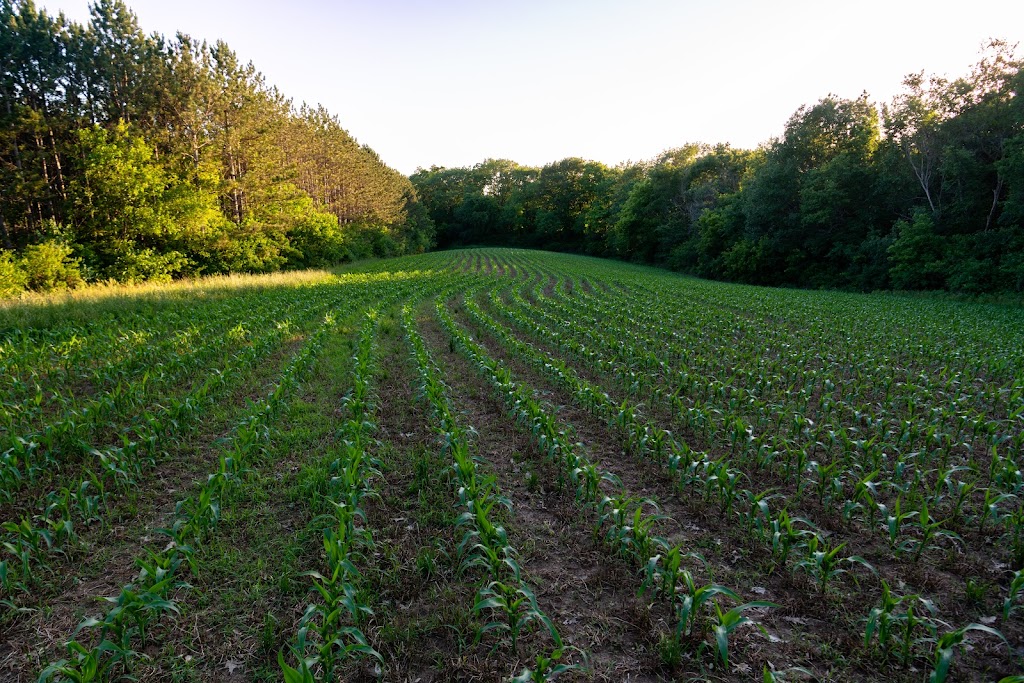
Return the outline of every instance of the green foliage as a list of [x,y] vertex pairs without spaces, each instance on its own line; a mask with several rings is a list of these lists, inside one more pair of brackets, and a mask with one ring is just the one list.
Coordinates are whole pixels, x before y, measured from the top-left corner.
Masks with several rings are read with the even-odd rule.
[[572,664],[558,663],[563,653],[562,648],[557,648],[549,655],[540,654],[535,657],[534,668],[525,667],[519,675],[512,678],[510,683],[542,683],[548,681],[553,681],[565,673],[585,669],[585,659],[583,664]]
[[944,634],[937,639],[934,654],[933,669],[928,678],[928,683],[944,683],[949,675],[957,649],[964,643],[967,633],[973,631],[981,632],[996,636],[1005,644],[1009,645],[1002,633],[995,629],[981,624],[972,623]]
[[324,267],[344,262],[351,259],[351,253],[346,243],[345,235],[338,223],[337,217],[332,214],[316,211],[310,206],[310,211],[297,220],[288,233],[289,244],[294,254],[290,260],[290,264],[299,267]]
[[[668,150],[656,159],[614,167],[573,157],[531,169],[503,159],[488,159],[468,169],[429,168],[406,179],[357,142],[325,109],[294,105],[225,45],[147,36],[122,0],[108,0],[95,7],[86,26],[50,16],[31,2],[0,3],[0,54],[5,55],[0,88],[8,105],[0,118],[0,245],[21,255],[27,247],[57,237],[74,249],[83,279],[136,281],[232,271],[267,272],[286,268],[323,267],[353,259],[423,252],[433,247],[485,244],[533,247],[620,257],[708,277],[760,284],[855,289],[947,289],[968,294],[1024,291],[1024,110],[1020,104],[1024,65],[1007,42],[991,41],[970,73],[955,79],[911,73],[894,101],[877,107],[866,94],[850,99],[829,95],[794,112],[778,137],[752,151],[695,143]],[[15,258],[2,268],[7,291],[19,291]],[[56,237],[47,230],[50,220],[72,228]]]
[[385,226],[378,224],[354,224],[346,227],[345,244],[353,259],[362,259],[374,256],[394,256],[401,253],[401,246],[393,233]]
[[767,268],[764,239],[756,242],[749,239],[740,239],[721,255],[721,271],[724,278],[747,282],[759,282],[764,281],[762,274]]
[[[739,626],[749,623],[754,623],[749,617],[743,616],[743,612],[752,608],[765,608],[778,607],[777,604],[766,601],[753,601],[732,608],[724,612],[719,605],[715,603],[715,616],[713,620],[713,631],[715,638],[716,653],[722,662],[723,666],[728,667],[728,638]],[[764,632],[763,627],[758,628]]]
[[123,121],[109,131],[97,126],[79,131],[79,140],[82,150],[82,176],[72,184],[73,203],[82,208],[84,218],[79,237],[89,242],[102,242],[113,239],[135,242],[160,241],[176,237],[184,217],[178,205],[179,201],[186,206],[193,206],[188,197],[180,197],[174,186],[179,183],[154,156],[154,149],[140,136],[131,132]]
[[0,298],[6,298],[17,294],[25,290],[28,284],[28,276],[22,267],[20,261],[14,253],[6,250],[0,250]]
[[657,206],[659,199],[655,194],[656,189],[650,178],[639,182],[634,186],[621,210],[609,238],[610,247],[615,253],[639,262],[647,262],[652,261],[657,249],[656,234],[660,210]]
[[923,211],[918,211],[911,222],[901,220],[896,223],[893,229],[895,240],[887,250],[890,264],[889,275],[895,288],[908,290],[919,289],[930,290],[943,288],[947,270],[944,240],[936,232],[934,222],[930,216]]
[[32,245],[26,248],[21,266],[24,272],[27,288],[38,291],[58,291],[80,286],[83,282],[78,259],[72,257],[72,247],[56,241],[48,241],[40,244]]
[[262,229],[257,225],[248,225],[237,228],[233,227],[215,243],[211,261],[214,272],[232,272],[265,273],[282,269],[287,263],[286,250],[289,244],[283,234]]
[[1007,189],[1007,196],[999,219],[1002,224],[1021,226],[1024,222],[1024,131],[1008,139],[1005,144],[1003,157],[995,164],[1000,176],[1006,179]]
[[139,249],[124,241],[117,240],[111,242],[107,254],[114,257],[112,264],[105,270],[109,276],[122,283],[140,283],[146,281],[164,282],[169,281],[175,276],[190,273],[193,263],[182,252],[174,250],[163,252],[148,247]]

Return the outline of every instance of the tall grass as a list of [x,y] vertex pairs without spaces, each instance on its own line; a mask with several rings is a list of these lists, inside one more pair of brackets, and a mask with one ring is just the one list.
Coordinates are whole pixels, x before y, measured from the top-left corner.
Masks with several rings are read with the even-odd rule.
[[23,293],[17,297],[0,300],[0,332],[13,328],[43,328],[62,323],[74,322],[83,323],[120,314],[137,312],[142,309],[156,310],[167,306],[194,305],[239,294],[246,291],[317,285],[332,281],[335,274],[324,270],[305,270],[260,274],[237,274],[217,275],[159,283],[123,284],[114,282],[96,283],[78,289],[49,293]]

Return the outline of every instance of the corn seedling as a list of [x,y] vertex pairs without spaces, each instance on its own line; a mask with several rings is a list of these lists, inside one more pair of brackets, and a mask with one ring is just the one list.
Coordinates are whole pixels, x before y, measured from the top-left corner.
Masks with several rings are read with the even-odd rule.
[[[937,624],[934,618],[936,610],[933,604],[917,595],[894,596],[887,582],[883,580],[881,605],[871,609],[866,620],[864,646],[869,649],[874,645],[883,657],[898,655],[903,666],[909,666],[912,656],[913,645],[923,642],[930,642],[934,640]],[[915,611],[916,606],[922,606],[928,613],[923,615]],[[922,629],[925,633],[919,634]]]
[[550,655],[536,655],[533,668],[525,667],[520,674],[511,679],[511,683],[542,683],[555,680],[563,674],[573,671],[585,669],[585,664],[574,664],[558,663],[564,653],[560,647],[552,651]]
[[1003,602],[1002,616],[1004,621],[1009,619],[1014,612],[1021,608],[1020,601],[1020,597],[1024,592],[1024,571],[1018,570],[1014,574],[1008,589],[1008,593]]
[[[728,643],[730,635],[740,626],[749,623],[755,623],[748,617],[743,615],[743,612],[750,609],[779,607],[777,604],[767,601],[754,601],[731,608],[727,611],[723,611],[717,602],[714,602],[715,613],[711,623],[714,636],[717,655],[722,662],[723,666],[728,667]],[[766,633],[765,629],[761,626],[757,625],[762,632]]]
[[551,637],[557,648],[561,648],[562,644],[558,633],[550,619],[539,610],[534,593],[525,585],[506,584],[499,581],[493,581],[479,592],[477,601],[473,608],[474,613],[488,612],[499,618],[485,624],[481,630],[481,634],[493,630],[509,634],[512,651],[517,651],[519,638],[524,629],[532,623],[539,623]]
[[815,534],[808,537],[804,545],[805,556],[794,565],[794,570],[800,570],[810,575],[816,584],[820,593],[824,594],[829,584],[839,576],[850,571],[844,565],[848,566],[856,564],[863,566],[875,574],[874,568],[862,558],[858,556],[841,556],[840,552],[846,546],[845,542],[831,549]]
[[981,624],[973,623],[944,634],[937,639],[933,658],[933,669],[928,678],[928,683],[943,683],[947,680],[957,650],[963,643],[968,632],[975,631],[986,633],[996,636],[1009,646],[1004,636],[996,629]]

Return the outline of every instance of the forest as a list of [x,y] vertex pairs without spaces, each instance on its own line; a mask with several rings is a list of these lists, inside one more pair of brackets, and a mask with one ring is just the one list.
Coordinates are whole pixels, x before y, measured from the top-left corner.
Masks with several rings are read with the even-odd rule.
[[330,265],[356,258],[420,252],[432,246],[430,226],[408,178],[385,164],[372,149],[358,143],[327,110],[295,104],[265,80],[252,64],[243,64],[224,42],[208,45],[180,33],[172,39],[143,33],[133,12],[121,0],[97,0],[85,26],[46,13],[30,0],[0,0],[0,297],[25,289],[54,290],[93,280],[127,282],[229,272],[260,272]]
[[1024,292],[1024,82],[1024,65],[1015,45],[993,39],[967,74],[957,78],[919,73],[906,76],[902,92],[887,103],[829,95],[795,111],[778,136],[751,150],[700,142],[669,149],[655,159],[616,165],[569,157],[538,168],[492,158],[468,168],[421,167],[410,178],[391,168],[321,106],[297,105],[223,44],[145,34],[122,0],[96,0],[87,26],[49,15],[30,0],[0,1],[0,298],[23,291],[63,289],[91,281],[135,282],[234,272],[254,273],[329,266],[361,258],[476,245],[517,246],[580,253],[656,265],[701,277],[764,285],[857,290],[942,290],[970,294]]
[[411,179],[436,226],[438,246],[513,245],[581,253],[657,265],[704,277],[756,284],[858,290],[946,290],[970,294],[1024,291],[1024,66],[1013,45],[992,40],[968,75],[955,79],[918,73],[905,77],[903,91],[888,104],[874,104],[866,93],[852,100],[832,95],[797,110],[785,124],[783,134],[751,151],[726,145],[690,144],[666,151],[656,160],[612,166],[570,157],[536,169],[510,161],[489,159],[471,168],[420,168]]

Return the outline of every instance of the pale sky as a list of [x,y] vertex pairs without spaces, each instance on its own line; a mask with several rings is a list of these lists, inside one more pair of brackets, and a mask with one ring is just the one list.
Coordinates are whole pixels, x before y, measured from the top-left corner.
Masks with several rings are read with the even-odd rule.
[[[212,42],[220,38],[294,101],[324,104],[360,142],[373,147],[387,164],[405,173],[431,166],[469,166],[488,158],[507,158],[536,167],[571,155],[608,163],[646,159],[687,142],[728,143],[749,149],[782,133],[786,120],[801,105],[812,104],[830,93],[851,99],[866,90],[874,101],[887,101],[900,91],[904,75],[919,71],[957,76],[967,74],[988,37],[1024,42],[1024,1],[831,1],[506,0],[499,2],[480,0],[289,0],[128,0],[144,31],[172,36],[179,31]],[[84,24],[88,19],[87,0],[36,0],[38,4]]]

